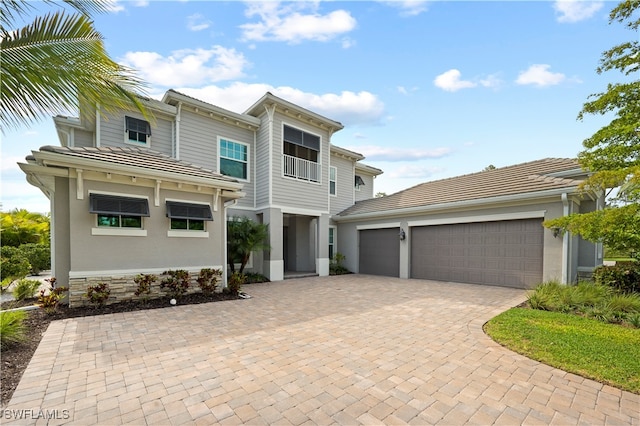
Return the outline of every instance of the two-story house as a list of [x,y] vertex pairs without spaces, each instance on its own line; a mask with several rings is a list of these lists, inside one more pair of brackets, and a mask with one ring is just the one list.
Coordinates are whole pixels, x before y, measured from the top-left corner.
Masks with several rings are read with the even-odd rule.
[[332,135],[343,128],[342,124],[268,93],[241,115],[169,89],[161,100],[143,100],[154,115],[149,120],[133,110],[107,114],[99,108],[81,112],[79,117],[54,117],[61,146],[48,146],[34,152],[21,167],[30,183],[41,188],[51,200],[53,273],[61,283],[70,283],[70,304],[80,303],[90,283],[109,282],[118,300],[130,297],[135,288],[132,278],[141,273],[159,274],[168,269],[185,269],[196,273],[202,268],[227,268],[226,223],[230,217],[244,216],[269,225],[269,251],[253,254],[248,267],[276,282],[292,272],[328,276],[330,260],[338,251],[345,256],[345,265],[351,272],[526,288],[551,278],[570,283],[602,262],[602,247],[569,235],[561,235],[542,226],[543,220],[604,207],[603,194],[583,193],[579,187],[586,174],[575,160],[551,158],[422,184],[386,197],[374,198],[373,180],[383,171],[362,163],[363,155],[331,144]]
[[238,114],[169,89],[161,101],[144,99],[153,116],[148,122],[139,112],[129,111],[106,114],[98,108],[94,111],[80,111],[80,117],[54,117],[61,147],[45,147],[33,153],[22,167],[30,182],[42,188],[52,201],[53,272],[61,282],[69,281],[72,301],[86,291],[86,286],[96,280],[116,282],[131,287],[132,277],[140,273],[159,273],[168,269],[186,269],[194,272],[205,267],[226,269],[226,219],[235,216],[244,216],[269,225],[269,251],[253,254],[249,267],[274,281],[282,280],[287,272],[302,272],[328,276],[330,259],[337,249],[337,228],[331,216],[353,205],[355,201],[373,197],[373,179],[383,171],[360,163],[363,155],[331,145],[331,136],[343,128],[342,124],[267,93],[244,113]]

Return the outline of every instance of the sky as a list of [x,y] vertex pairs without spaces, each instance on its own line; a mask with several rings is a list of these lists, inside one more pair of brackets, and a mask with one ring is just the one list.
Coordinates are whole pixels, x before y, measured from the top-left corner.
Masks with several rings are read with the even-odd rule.
[[[113,1],[110,12],[94,16],[95,26],[102,33],[107,53],[118,62],[136,70],[138,76],[147,82],[146,95],[159,99],[169,88],[241,114],[267,91],[345,125],[344,129],[334,134],[331,143],[364,154],[365,163],[385,171],[375,181],[375,192],[393,193],[424,182],[481,171],[489,165],[500,167],[551,157],[575,157],[582,149],[582,141],[610,121],[611,117],[589,116],[578,122],[577,116],[590,94],[606,91],[606,84],[624,80],[614,71],[599,75],[596,71],[602,52],[637,35],[618,23],[609,24],[608,13],[618,3],[607,1],[315,1],[311,2]],[[21,208],[44,213],[50,211],[48,198],[28,183],[16,163],[41,146],[59,144],[51,117],[37,123],[17,129],[4,129],[1,148],[2,211]],[[35,3],[38,16],[53,10],[43,3]]]

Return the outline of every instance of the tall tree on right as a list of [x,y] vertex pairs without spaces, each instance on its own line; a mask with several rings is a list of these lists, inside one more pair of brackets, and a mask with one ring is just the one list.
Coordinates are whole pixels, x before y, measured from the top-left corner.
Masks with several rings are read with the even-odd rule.
[[615,46],[603,53],[596,71],[600,74],[608,71],[617,70],[625,76],[625,82],[607,84],[607,91],[591,95],[579,114],[578,119],[582,121],[587,114],[605,115],[614,114],[613,120],[590,137],[583,141],[584,150],[577,155],[581,166],[593,174],[583,184],[584,190],[603,191],[613,188],[619,189],[616,196],[609,200],[608,206],[604,210],[583,214],[575,214],[543,222],[545,226],[571,232],[593,242],[602,242],[611,249],[630,252],[640,252],[640,78],[640,43],[638,35],[640,24],[640,0],[624,0],[610,12],[609,23],[621,23],[636,34],[633,40]]

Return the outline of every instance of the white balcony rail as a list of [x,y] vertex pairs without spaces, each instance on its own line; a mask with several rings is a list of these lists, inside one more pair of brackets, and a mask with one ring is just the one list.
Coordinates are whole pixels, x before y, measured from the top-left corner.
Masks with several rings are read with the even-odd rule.
[[285,154],[283,157],[283,168],[285,176],[313,182],[320,182],[320,164]]

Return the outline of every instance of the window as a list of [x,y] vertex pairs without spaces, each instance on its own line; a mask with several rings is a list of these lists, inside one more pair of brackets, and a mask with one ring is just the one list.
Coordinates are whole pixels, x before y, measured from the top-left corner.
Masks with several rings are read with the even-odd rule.
[[126,142],[145,145],[145,146],[149,144],[151,134],[151,130],[149,122],[139,119],[131,117],[125,116],[125,124]]
[[220,160],[220,165],[219,169],[221,174],[246,180],[248,179],[248,147],[247,145],[222,139],[219,140]]
[[320,148],[320,137],[283,124],[283,172],[285,176],[315,182],[320,182],[320,164],[318,163]]
[[169,219],[170,217],[170,229],[174,230],[205,231],[205,221],[213,221],[212,211],[210,206],[206,204],[196,204],[171,201],[166,201],[166,214]]
[[90,213],[97,214],[97,227],[120,228],[142,228],[142,217],[149,217],[148,199],[116,196],[92,193],[90,196]]
[[364,181],[363,180],[360,176],[356,175],[355,176],[355,187],[356,191],[360,191],[360,187],[365,185]]
[[334,257],[335,253],[335,228],[330,226],[329,231],[329,258],[331,261]]
[[336,185],[337,171],[336,167],[330,167],[329,184],[329,190],[330,194],[335,196],[337,192],[336,191]]

